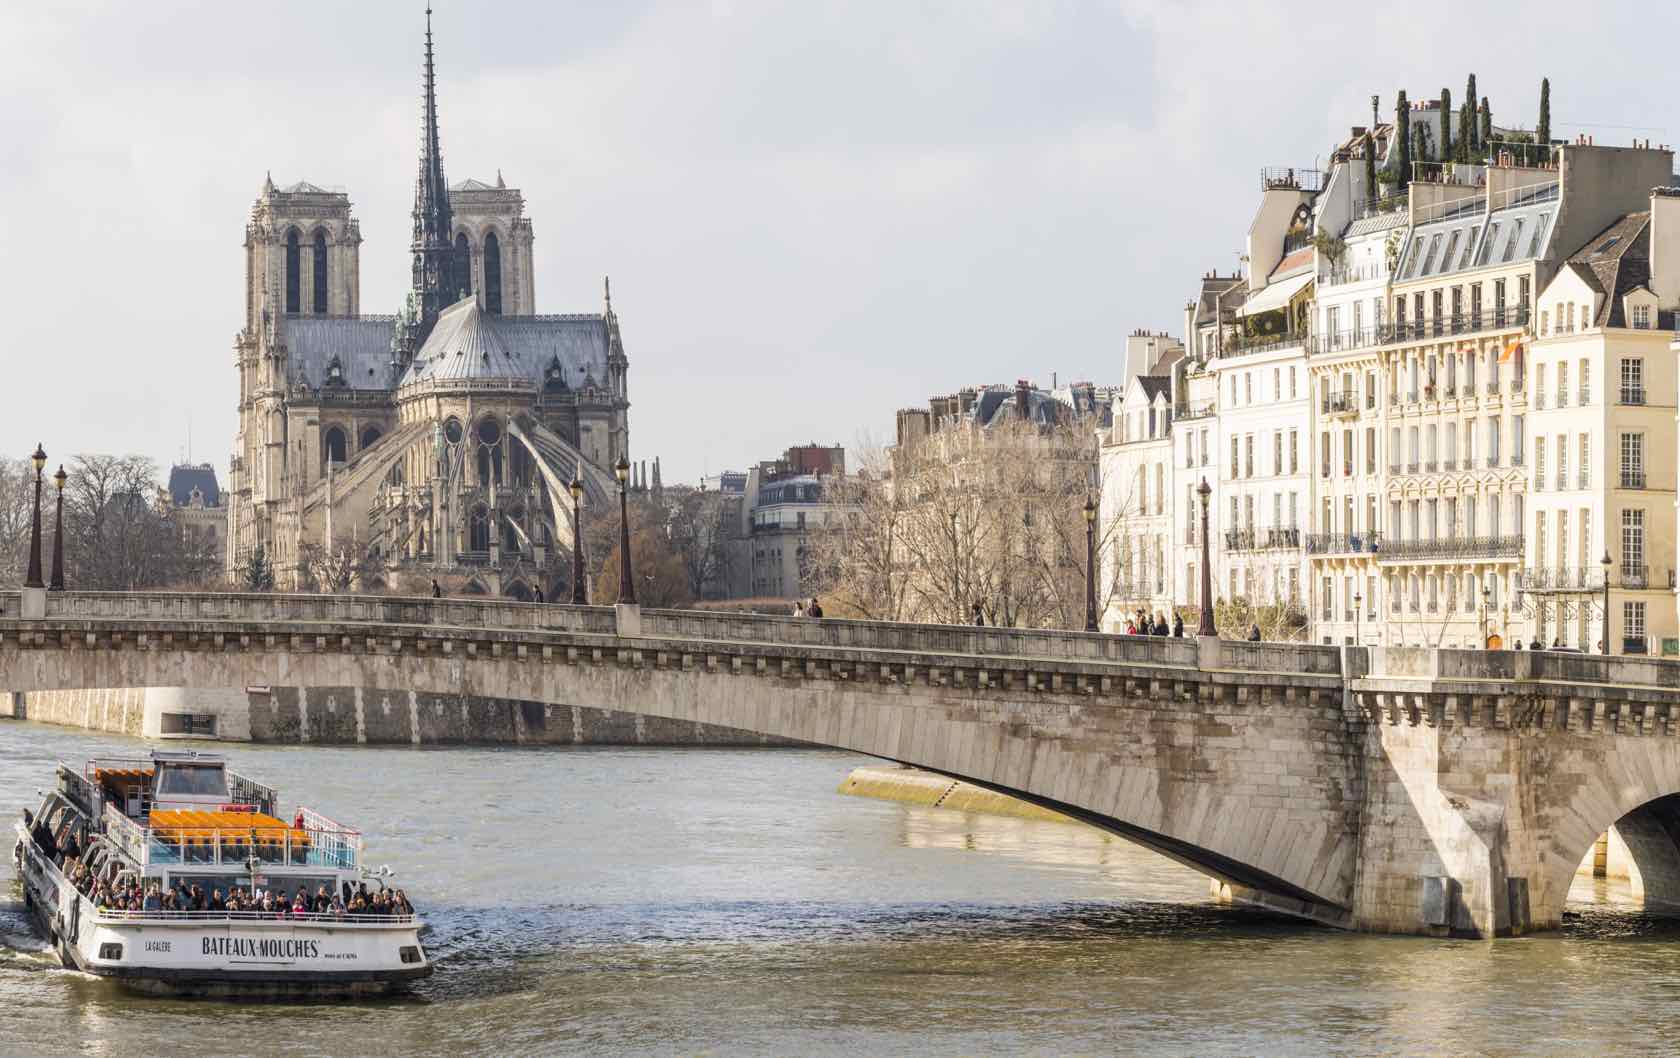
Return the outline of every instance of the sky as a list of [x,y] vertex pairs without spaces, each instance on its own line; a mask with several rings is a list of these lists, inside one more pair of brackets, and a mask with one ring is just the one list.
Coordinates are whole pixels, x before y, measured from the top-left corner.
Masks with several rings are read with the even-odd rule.
[[[523,191],[534,226],[538,312],[599,312],[603,276],[610,275],[630,364],[632,456],[661,462],[666,483],[772,459],[793,443],[890,443],[895,411],[967,384],[1119,379],[1125,335],[1137,328],[1175,332],[1203,271],[1235,268],[1266,166],[1312,167],[1370,113],[1369,95],[1461,98],[1472,70],[1500,125],[1533,126],[1541,76],[1551,77],[1554,135],[1593,134],[1599,143],[1680,140],[1680,66],[1662,60],[1680,31],[1680,7],[1654,4],[1410,3],[1398,19],[1369,4],[952,2],[436,0],[434,19],[446,177],[503,178]],[[0,439],[12,451],[139,453],[160,462],[213,462],[224,479],[238,414],[232,343],[242,318],[243,225],[265,177],[347,188],[362,229],[362,309],[395,312],[409,282],[408,236],[418,131],[424,2],[0,0],[0,304],[6,308]]]

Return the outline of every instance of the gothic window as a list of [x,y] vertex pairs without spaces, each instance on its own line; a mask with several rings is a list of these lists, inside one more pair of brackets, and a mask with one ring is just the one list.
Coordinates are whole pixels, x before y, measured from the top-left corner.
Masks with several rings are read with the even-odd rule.
[[482,553],[489,551],[490,532],[488,510],[483,506],[478,506],[473,509],[470,517],[469,534],[469,551]]
[[460,420],[451,417],[444,423],[444,437],[449,444],[459,444],[464,436]]
[[498,238],[494,232],[486,233],[483,246],[485,310],[493,314],[502,314],[502,287],[501,264]]
[[523,511],[514,511],[503,518],[501,528],[501,548],[507,555],[516,555],[520,553],[520,540],[514,523],[523,519]]
[[288,231],[286,239],[286,263],[285,312],[290,315],[300,312],[300,251],[298,231],[294,228]]
[[515,444],[510,447],[512,480],[514,485],[520,487],[528,487],[534,478],[532,460],[523,445]]
[[328,253],[325,231],[317,230],[314,237],[313,282],[313,309],[316,315],[325,315],[328,311]]
[[456,236],[454,254],[454,274],[451,291],[448,292],[450,300],[459,300],[472,292],[471,271],[471,248],[465,232]]
[[329,464],[346,462],[347,448],[347,439],[344,431],[341,427],[334,426],[329,429],[324,436],[323,444],[326,460]]
[[372,446],[381,436],[381,432],[377,427],[369,426],[362,431],[359,447],[359,449],[366,449]]

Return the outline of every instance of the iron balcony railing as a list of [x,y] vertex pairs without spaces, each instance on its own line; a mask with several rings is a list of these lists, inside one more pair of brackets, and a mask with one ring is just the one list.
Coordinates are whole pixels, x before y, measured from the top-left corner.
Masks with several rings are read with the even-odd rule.
[[1325,394],[1321,399],[1321,413],[1338,415],[1358,412],[1359,408],[1358,394],[1343,391]]
[[1321,289],[1356,283],[1387,278],[1390,272],[1385,263],[1375,263],[1356,266],[1343,265],[1332,268],[1319,277],[1318,284]]
[[[1399,320],[1375,326],[1287,339],[1288,343],[1305,344],[1309,355],[1320,355],[1376,345],[1387,345],[1439,337],[1466,335],[1529,325],[1531,314],[1528,306],[1520,305],[1515,307],[1410,320]],[[1498,384],[1495,380],[1487,392],[1498,393]],[[1273,345],[1285,344],[1274,339]],[[1466,396],[1471,387],[1465,386]]]
[[1262,190],[1279,189],[1292,189],[1315,193],[1323,190],[1324,174],[1322,170],[1313,168],[1277,167],[1266,167],[1261,170],[1262,180]]
[[1457,460],[1453,458],[1442,460],[1441,466],[1443,471],[1453,472],[1457,470],[1458,466]]
[[1386,540],[1381,544],[1380,557],[1384,560],[1454,560],[1520,557],[1523,552],[1524,537],[1520,534],[1507,536],[1471,537],[1443,537],[1432,539]]
[[1645,472],[1641,469],[1631,469],[1623,468],[1620,475],[1620,487],[1624,489],[1637,489],[1641,490],[1647,488]]
[[1623,563],[1620,568],[1619,586],[1624,589],[1641,590],[1650,587],[1649,576],[1649,567],[1645,565],[1632,565]]
[[1413,460],[1407,463],[1407,473],[1411,475],[1419,474],[1421,466],[1420,462],[1416,460]]
[[1646,392],[1643,386],[1622,386],[1620,392],[1620,403],[1626,405],[1646,405]]
[[1176,418],[1180,421],[1194,420],[1211,417],[1217,414],[1217,403],[1214,399],[1185,404],[1176,413]]
[[1603,590],[1605,585],[1605,575],[1602,569],[1578,567],[1539,567],[1520,571],[1518,577],[1519,590],[1526,592],[1586,592]]
[[1380,533],[1313,533],[1306,536],[1306,551],[1310,554],[1330,555],[1341,554],[1376,553],[1381,546]]
[[1225,530],[1225,550],[1230,551],[1271,550],[1293,549],[1301,547],[1301,532],[1295,528]]

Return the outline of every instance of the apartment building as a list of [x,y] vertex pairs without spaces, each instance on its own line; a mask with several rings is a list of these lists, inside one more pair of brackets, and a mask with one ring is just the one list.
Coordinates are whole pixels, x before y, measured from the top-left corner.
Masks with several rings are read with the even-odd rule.
[[1675,612],[1675,473],[1674,460],[1677,380],[1671,342],[1680,287],[1680,190],[1662,187],[1652,194],[1649,209],[1623,216],[1587,241],[1543,290],[1537,302],[1535,338],[1530,350],[1531,466],[1531,528],[1526,540],[1522,583],[1532,620],[1534,638],[1595,653],[1604,649],[1606,601],[1610,647],[1614,653],[1680,654]]
[[1316,452],[1315,507],[1312,529],[1305,540],[1312,596],[1309,610],[1316,641],[1327,643],[1368,642],[1378,637],[1379,563],[1384,485],[1385,415],[1380,348],[1391,263],[1408,228],[1408,213],[1402,204],[1372,200],[1343,229],[1334,260],[1321,260],[1315,312],[1316,333],[1310,345],[1309,368],[1312,386]]
[[1103,557],[1107,605],[1099,620],[1106,631],[1123,631],[1128,616],[1141,607],[1152,613],[1171,613],[1175,604],[1170,561],[1172,556],[1173,512],[1169,492],[1172,482],[1172,375],[1134,375],[1114,404],[1113,424],[1100,449],[1101,521],[1108,544]]
[[1672,179],[1672,152],[1574,145],[1555,148],[1546,167],[1521,167],[1501,160],[1412,185],[1409,229],[1389,288],[1390,319],[1380,336],[1388,446],[1386,531],[1378,554],[1383,573],[1383,643],[1465,647],[1504,641],[1533,632],[1518,578],[1524,557],[1527,491],[1528,401],[1525,344],[1532,331],[1534,292],[1555,274],[1564,256]]

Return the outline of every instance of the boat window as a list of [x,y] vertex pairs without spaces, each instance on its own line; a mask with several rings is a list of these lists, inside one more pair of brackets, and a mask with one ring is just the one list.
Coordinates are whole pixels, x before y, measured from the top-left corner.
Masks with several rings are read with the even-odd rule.
[[188,765],[166,767],[161,770],[159,778],[159,796],[227,796],[225,772],[221,766],[206,766]]

